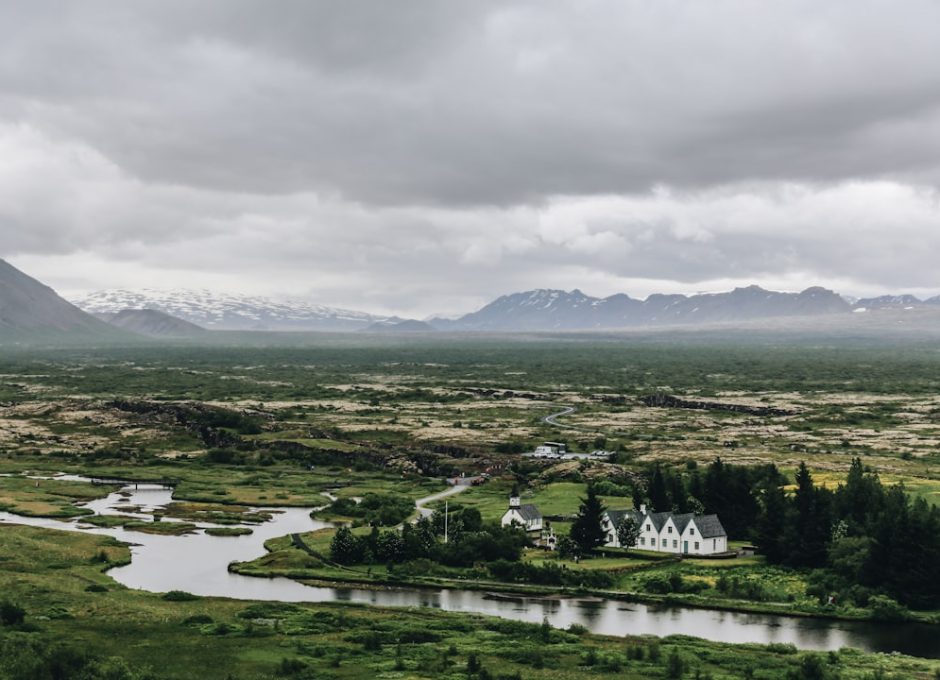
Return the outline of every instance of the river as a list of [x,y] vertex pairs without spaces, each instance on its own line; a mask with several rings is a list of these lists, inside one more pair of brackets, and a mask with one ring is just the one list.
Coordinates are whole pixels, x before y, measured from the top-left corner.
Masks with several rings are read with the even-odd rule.
[[[310,508],[260,508],[274,514],[272,521],[250,526],[254,534],[235,537],[213,537],[201,532],[180,536],[153,535],[116,528],[97,528],[80,522],[24,517],[0,511],[0,525],[11,523],[108,535],[131,544],[132,562],[108,572],[116,581],[130,588],[159,592],[181,590],[204,596],[295,602],[353,602],[385,607],[429,607],[448,611],[471,612],[536,623],[546,619],[559,629],[578,623],[592,632],[609,635],[687,635],[728,643],[791,643],[802,649],[827,651],[849,646],[878,653],[895,651],[916,656],[940,658],[940,627],[923,624],[885,624],[857,621],[837,621],[773,615],[738,613],[684,607],[647,605],[596,598],[573,598],[547,599],[486,594],[482,592],[450,589],[394,588],[371,589],[308,586],[285,578],[257,578],[228,573],[227,566],[234,561],[248,561],[264,554],[263,542],[271,538],[331,526],[309,518]],[[84,505],[99,514],[115,514],[121,506],[139,506],[146,513],[171,502],[172,491],[155,486],[139,485]]]

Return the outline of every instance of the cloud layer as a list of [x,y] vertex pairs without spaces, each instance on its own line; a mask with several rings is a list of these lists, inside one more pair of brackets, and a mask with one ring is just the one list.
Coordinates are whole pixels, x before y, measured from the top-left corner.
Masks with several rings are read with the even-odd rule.
[[940,252],[940,7],[925,0],[898,3],[602,2],[290,2],[23,2],[0,6],[0,254],[65,290],[134,285],[199,286],[310,296],[319,302],[410,314],[466,310],[497,294],[538,286],[581,287],[592,293],[698,290],[754,281],[793,289],[818,282],[861,294],[891,290],[940,291],[930,254]]

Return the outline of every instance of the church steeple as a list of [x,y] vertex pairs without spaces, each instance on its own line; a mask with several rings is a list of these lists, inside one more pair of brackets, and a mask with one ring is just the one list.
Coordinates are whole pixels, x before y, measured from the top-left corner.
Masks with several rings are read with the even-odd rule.
[[511,491],[509,498],[509,509],[521,507],[521,501],[518,486],[514,485]]

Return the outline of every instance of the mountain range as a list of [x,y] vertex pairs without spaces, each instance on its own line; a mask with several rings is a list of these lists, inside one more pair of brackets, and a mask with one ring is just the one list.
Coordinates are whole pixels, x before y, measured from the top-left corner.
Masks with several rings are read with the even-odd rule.
[[126,309],[144,309],[158,311],[209,330],[324,331],[354,331],[363,329],[377,322],[399,322],[403,319],[317,305],[303,300],[276,300],[264,297],[211,292],[204,290],[161,290],[143,289],[131,291],[117,289],[99,291],[75,300],[75,304],[87,312],[98,315],[114,315]]
[[476,311],[453,319],[435,318],[422,321],[321,306],[304,301],[276,300],[262,297],[212,293],[207,291],[105,290],[68,303],[48,287],[0,259],[0,342],[125,341],[143,337],[197,338],[208,330],[331,331],[362,331],[370,333],[450,331],[455,332],[571,331],[747,323],[764,320],[826,317],[829,324],[845,324],[838,319],[892,310],[905,316],[912,309],[929,318],[940,317],[940,296],[925,300],[909,295],[885,296],[849,301],[832,291],[815,286],[798,293],[768,291],[757,286],[740,287],[728,292],[687,295],[655,294],[641,300],[621,293],[600,299],[578,291],[540,289],[502,296]]
[[691,295],[655,294],[641,300],[621,293],[602,298],[589,296],[576,289],[572,291],[539,289],[502,296],[478,310],[452,319],[437,317],[421,321],[315,305],[305,301],[273,300],[269,298],[184,290],[99,291],[76,301],[77,305],[90,313],[112,315],[124,309],[153,309],[208,329],[225,330],[283,330],[312,331],[417,332],[440,331],[463,332],[568,331],[710,324],[729,324],[790,317],[811,317],[891,309],[901,310],[917,307],[940,308],[940,296],[924,301],[910,295],[886,296],[849,301],[833,291],[819,287],[811,287],[799,293],[775,292],[753,285],[726,292]]
[[503,296],[477,311],[454,320],[433,319],[429,322],[438,329],[458,331],[565,330],[610,329],[670,325],[738,322],[777,317],[810,316],[845,313],[851,311],[851,305],[836,293],[822,288],[809,288],[800,293],[784,293],[764,290],[756,285],[724,293],[700,294],[691,296],[654,294],[641,301],[621,293],[605,298],[590,297],[578,290],[567,291],[542,289]]

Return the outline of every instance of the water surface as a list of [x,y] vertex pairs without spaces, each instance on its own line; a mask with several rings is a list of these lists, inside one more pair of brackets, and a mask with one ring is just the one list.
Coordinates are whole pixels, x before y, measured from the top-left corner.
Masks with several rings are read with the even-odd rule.
[[[327,527],[331,524],[309,518],[310,508],[258,508],[273,513],[273,520],[259,525],[250,524],[254,534],[240,537],[213,537],[201,532],[182,536],[153,535],[116,528],[100,528],[82,524],[80,519],[72,521],[22,517],[0,512],[0,527],[4,522],[109,535],[131,544],[132,563],[110,570],[109,575],[127,587],[155,592],[182,590],[203,596],[294,602],[353,602],[385,607],[429,607],[448,611],[471,612],[536,623],[546,619],[554,626],[564,628],[577,623],[596,633],[610,635],[688,635],[728,643],[789,643],[804,649],[827,651],[849,646],[878,653],[896,651],[917,656],[940,658],[940,627],[923,624],[879,624],[871,622],[846,622],[773,615],[739,613],[681,607],[645,605],[598,598],[570,598],[546,599],[449,589],[395,588],[371,589],[308,586],[285,578],[257,578],[228,573],[230,562],[252,560],[264,554],[263,543],[270,538]],[[126,499],[118,492],[84,505],[100,514],[116,514],[122,506],[139,506],[148,513],[170,503],[172,491],[154,486],[125,487]]]

